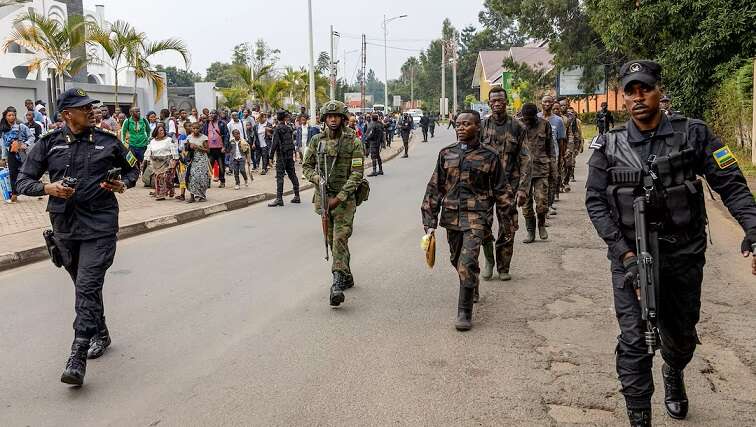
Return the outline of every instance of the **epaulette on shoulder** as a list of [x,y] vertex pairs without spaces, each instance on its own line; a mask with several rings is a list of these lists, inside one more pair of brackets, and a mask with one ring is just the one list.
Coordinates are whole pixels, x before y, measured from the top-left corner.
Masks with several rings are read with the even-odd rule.
[[613,133],[623,131],[627,130],[626,129],[626,125],[623,124],[613,128],[608,131],[609,133]]
[[104,129],[99,127],[95,127],[94,129],[96,133],[99,133],[118,138],[118,135],[114,132],[108,129]]
[[481,147],[485,149],[498,156],[498,154],[497,150],[491,147],[490,145],[486,144],[481,144]]
[[50,138],[52,136],[58,134],[62,132],[62,128],[58,128],[50,130],[49,131],[41,135],[40,135],[39,139],[41,140]]

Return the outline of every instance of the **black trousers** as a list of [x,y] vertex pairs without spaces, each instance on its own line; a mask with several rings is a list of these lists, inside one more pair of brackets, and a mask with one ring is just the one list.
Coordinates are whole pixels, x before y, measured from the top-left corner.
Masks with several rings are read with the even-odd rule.
[[435,125],[433,125],[429,127],[429,129],[431,137],[432,138],[434,137],[435,129]]
[[407,155],[408,155],[408,147],[410,134],[408,133],[401,133],[401,137],[403,142],[404,148],[404,154]]
[[423,137],[423,141],[427,141],[428,137],[428,129],[427,127],[423,127],[422,130]]
[[284,177],[287,174],[293,186],[294,193],[298,195],[299,187],[299,183],[295,168],[295,163],[293,157],[293,151],[286,151],[277,156],[276,169],[277,198],[281,199],[283,195]]
[[210,148],[208,153],[209,161],[209,165],[212,170],[214,161],[217,161],[219,166],[219,179],[221,183],[225,183],[225,154],[223,153],[221,148]]
[[16,185],[18,177],[21,167],[23,164],[17,157],[16,153],[8,152],[7,162],[9,171],[9,177],[11,185],[11,190],[13,195],[17,195]]
[[[681,370],[685,368],[692,358],[696,346],[699,342],[695,326],[699,320],[701,289],[705,260],[704,255],[688,256],[675,255],[673,249],[661,247],[659,252],[666,255],[660,256],[660,290],[658,310],[658,323],[661,345],[660,351],[664,362],[674,369]],[[616,315],[621,331],[616,349],[616,366],[627,408],[651,408],[651,395],[654,391],[652,372],[653,355],[648,354],[644,339],[645,325],[641,318],[640,304],[632,287],[624,285],[624,267],[618,261],[612,260],[612,277]]]
[[102,291],[106,271],[112,264],[115,255],[117,237],[114,235],[100,238],[85,240],[59,240],[62,250],[67,251],[70,256],[70,261],[65,267],[74,282],[75,290],[75,307],[76,315],[73,325],[76,338],[91,338],[100,331],[105,329],[105,322]]

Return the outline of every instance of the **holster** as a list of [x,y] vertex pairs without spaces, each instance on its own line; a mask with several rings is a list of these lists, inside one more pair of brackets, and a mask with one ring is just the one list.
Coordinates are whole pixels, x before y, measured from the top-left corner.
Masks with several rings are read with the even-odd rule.
[[72,260],[69,252],[66,248],[62,248],[56,238],[55,240],[54,232],[48,229],[43,232],[43,235],[47,249],[49,255],[53,264],[58,268],[68,266]]

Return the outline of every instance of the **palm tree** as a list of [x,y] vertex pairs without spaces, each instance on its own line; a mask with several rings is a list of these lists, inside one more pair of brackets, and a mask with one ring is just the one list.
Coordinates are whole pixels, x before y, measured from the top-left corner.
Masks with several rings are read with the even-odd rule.
[[104,63],[114,71],[114,86],[115,108],[116,112],[120,112],[120,105],[118,101],[119,77],[119,73],[130,66],[126,59],[131,56],[146,37],[144,33],[137,32],[131,25],[124,21],[118,20],[112,24],[106,29],[96,26],[91,29],[90,39],[91,43],[101,47],[106,54],[106,58],[102,58]]
[[289,88],[289,83],[283,80],[274,80],[270,79],[257,82],[253,85],[253,91],[264,107],[268,111],[276,110],[281,108],[283,103],[282,96]]
[[71,14],[65,23],[40,15],[32,10],[14,19],[14,28],[8,38],[3,45],[3,51],[7,51],[14,43],[35,53],[36,57],[28,66],[30,71],[37,71],[38,78],[42,70],[54,69],[52,77],[56,85],[58,94],[63,91],[64,78],[73,76],[87,65],[87,58],[71,55],[75,49],[86,45],[88,34],[87,28],[92,25],[81,16]]
[[302,68],[299,70],[295,70],[291,67],[286,67],[285,72],[281,78],[289,84],[289,97],[294,101],[298,102],[302,105],[306,105],[306,91],[308,75],[307,71]]
[[255,76],[252,67],[244,64],[235,64],[232,70],[236,73],[239,80],[238,85],[246,90],[252,97],[254,101],[256,94],[254,88],[255,84],[260,83],[262,80],[271,78],[270,74],[273,68],[273,65],[266,65],[261,68]]
[[143,78],[152,83],[156,90],[156,98],[160,97],[166,85],[166,83],[160,74],[152,65],[150,61],[151,57],[157,54],[172,51],[178,53],[182,58],[187,68],[190,61],[190,55],[186,46],[182,40],[173,38],[169,38],[161,41],[153,42],[148,42],[144,39],[137,45],[135,49],[127,54],[126,58],[135,75],[134,82],[134,88],[133,103],[136,103],[137,89],[137,83],[139,78]]

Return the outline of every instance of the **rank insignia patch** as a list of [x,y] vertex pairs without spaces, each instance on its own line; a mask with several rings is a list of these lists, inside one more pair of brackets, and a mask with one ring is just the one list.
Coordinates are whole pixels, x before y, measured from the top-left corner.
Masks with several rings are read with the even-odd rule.
[[738,162],[728,147],[724,146],[712,154],[716,162],[720,169],[724,169]]

